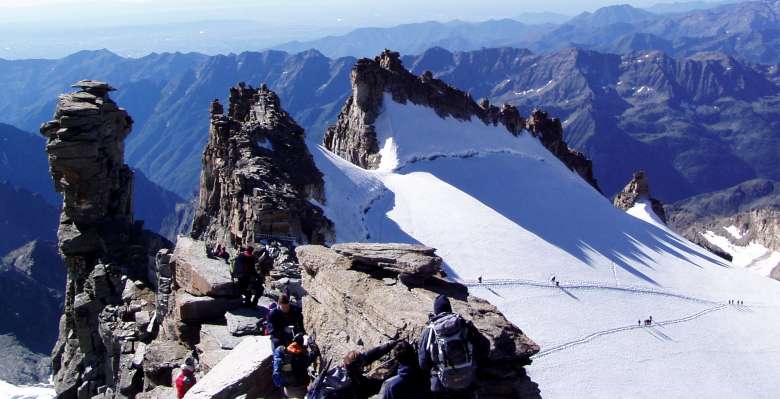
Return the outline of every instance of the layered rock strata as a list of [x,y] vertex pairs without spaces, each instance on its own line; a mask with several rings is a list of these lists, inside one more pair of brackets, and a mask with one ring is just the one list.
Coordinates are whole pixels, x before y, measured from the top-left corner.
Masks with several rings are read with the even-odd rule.
[[209,244],[248,245],[264,238],[273,238],[304,243],[322,243],[331,236],[330,223],[323,215],[322,210],[311,203],[310,198],[324,203],[322,175],[316,167],[305,143],[304,132],[280,106],[278,96],[264,86],[256,89],[242,83],[230,89],[230,102],[226,116],[223,106],[215,100],[211,107],[211,124],[208,143],[204,152],[199,205],[193,222],[192,237],[204,240]]
[[637,203],[643,201],[648,201],[656,215],[665,223],[667,222],[665,210],[661,201],[651,197],[648,179],[643,171],[634,172],[633,178],[625,187],[621,192],[617,194],[612,203],[618,208],[625,210],[631,209]]
[[[303,284],[310,296],[304,298],[304,314],[307,331],[315,335],[325,357],[337,361],[349,350],[366,349],[395,338],[418,340],[431,312],[434,299],[439,294],[447,294],[451,299],[454,310],[473,322],[477,328],[490,342],[490,363],[480,375],[481,383],[480,398],[513,398],[538,396],[537,386],[527,378],[523,367],[530,363],[530,356],[539,351],[539,346],[509,321],[492,305],[485,301],[469,295],[464,286],[447,281],[430,272],[429,266],[416,269],[400,265],[440,265],[441,260],[429,248],[392,244],[346,244],[329,248],[318,246],[303,246],[295,249],[303,271]],[[413,279],[399,279],[403,273],[412,274]]]
[[402,64],[398,53],[387,50],[373,59],[360,59],[351,72],[352,93],[342,110],[335,125],[329,128],[324,138],[324,146],[341,157],[356,165],[368,169],[374,169],[379,166],[381,157],[374,124],[381,111],[384,93],[390,93],[394,101],[401,103],[407,102],[432,108],[441,118],[450,117],[465,121],[476,119],[488,124],[504,126],[512,135],[518,135],[527,130],[539,138],[542,143],[565,164],[598,190],[598,184],[593,176],[592,163],[582,154],[569,148],[563,140],[560,120],[549,118],[546,113],[536,112],[527,119],[522,117],[516,107],[506,104],[500,107],[491,104],[486,100],[476,103],[469,94],[455,88],[436,78],[428,70],[419,76],[410,73]]
[[53,120],[41,126],[41,133],[48,139],[46,148],[55,189],[63,195],[64,199],[58,232],[59,246],[67,271],[64,311],[60,323],[60,335],[52,356],[55,388],[59,398],[85,398],[99,394],[122,398],[133,396],[143,388],[143,374],[139,364],[133,361],[137,349],[154,337],[152,317],[156,308],[154,286],[148,282],[149,270],[154,268],[154,255],[159,249],[171,245],[165,239],[142,229],[142,223],[134,223],[132,208],[133,173],[124,162],[124,140],[132,128],[132,118],[107,95],[114,89],[104,82],[82,81],[74,85],[80,91],[60,96]]

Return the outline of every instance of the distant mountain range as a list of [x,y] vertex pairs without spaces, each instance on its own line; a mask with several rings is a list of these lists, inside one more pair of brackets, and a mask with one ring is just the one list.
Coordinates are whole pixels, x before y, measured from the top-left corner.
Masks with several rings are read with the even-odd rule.
[[753,62],[776,63],[780,60],[780,0],[760,0],[671,14],[659,14],[625,5],[602,8],[593,13],[584,13],[538,37],[529,40],[519,39],[512,46],[526,47],[536,51],[552,51],[573,47],[623,54],[629,51],[648,50],[662,50],[673,56],[684,57],[703,51],[721,51]]
[[675,57],[686,57],[702,51],[720,51],[755,62],[768,63],[780,63],[780,1],[774,0],[664,3],[645,9],[624,5],[604,7],[594,12],[585,12],[572,18],[544,14],[519,16],[515,19],[492,20],[483,22],[429,22],[409,24],[386,28],[360,28],[345,34],[309,41],[299,41],[278,45],[273,48],[291,52],[315,49],[330,57],[357,56],[372,56],[389,47],[404,54],[418,54],[430,47],[441,47],[451,51],[467,51],[490,47],[511,46],[546,53],[572,47],[622,54],[633,51],[648,50],[662,50]]
[[[533,42],[541,37],[543,33],[552,30],[555,25],[550,24],[532,25],[510,19],[502,19],[475,23],[460,21],[453,21],[444,23],[431,21],[420,23],[406,24],[388,28],[361,28],[340,36],[329,36],[318,40],[301,42],[292,42],[273,47],[275,49],[294,53],[314,49],[329,57],[372,57],[386,48],[390,48],[403,54],[418,54],[432,47],[440,47],[452,50],[474,50],[486,47],[510,46],[520,41]],[[549,16],[539,15],[540,20],[550,20]],[[527,19],[534,20],[530,15]]]
[[[717,52],[680,59],[656,51],[638,52],[623,56],[584,50],[562,50],[554,53],[536,54],[526,50],[506,48],[454,53],[435,47],[417,56],[405,56],[404,63],[418,73],[428,69],[443,80],[470,91],[475,98],[486,97],[495,102],[507,102],[518,105],[526,116],[535,107],[541,107],[564,120],[566,141],[595,160],[595,173],[607,195],[616,193],[635,170],[644,169],[655,182],[657,198],[670,203],[696,194],[723,189],[756,177],[780,179],[778,154],[780,123],[780,72],[776,66],[750,64]],[[113,97],[129,110],[136,122],[127,144],[128,162],[166,190],[188,199],[196,186],[208,127],[207,105],[215,98],[225,100],[226,88],[242,80],[254,85],[264,82],[277,91],[291,113],[306,129],[310,140],[318,141],[336,116],[349,91],[349,73],[356,60],[350,57],[330,59],[315,51],[292,54],[276,51],[211,57],[195,54],[161,54],[130,60],[105,51],[78,53],[60,60],[0,61],[0,120],[32,131],[49,118],[55,104],[45,98],[54,98],[76,80],[87,77],[109,81],[120,89]]]

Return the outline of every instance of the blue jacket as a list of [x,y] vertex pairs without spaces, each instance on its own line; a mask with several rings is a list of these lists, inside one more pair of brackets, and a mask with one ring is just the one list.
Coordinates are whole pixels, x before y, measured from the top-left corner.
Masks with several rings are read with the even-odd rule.
[[380,399],[408,399],[412,398],[421,399],[428,399],[432,397],[430,390],[430,384],[427,378],[422,371],[415,367],[399,366],[397,375],[385,381],[382,386],[380,393]]

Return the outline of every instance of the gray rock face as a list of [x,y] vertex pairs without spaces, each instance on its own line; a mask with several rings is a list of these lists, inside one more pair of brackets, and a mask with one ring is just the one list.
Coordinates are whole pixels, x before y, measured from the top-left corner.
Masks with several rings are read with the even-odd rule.
[[242,304],[241,298],[219,298],[204,296],[194,296],[183,290],[178,290],[175,295],[176,301],[176,316],[178,320],[185,322],[205,322],[223,317],[226,311],[240,307]]
[[[692,241],[714,251],[724,252],[723,250],[712,246],[701,234],[710,230],[728,239],[735,245],[744,246],[751,242],[756,242],[772,250],[780,251],[780,182],[764,179],[754,179],[724,190],[701,195],[667,206],[666,210],[669,217],[669,224],[673,229]],[[736,238],[723,229],[731,226],[738,227],[742,237]]]
[[201,296],[238,296],[239,292],[231,278],[228,264],[220,259],[212,259],[205,257],[206,247],[203,241],[194,240],[188,237],[180,237],[173,253],[172,261],[174,266],[177,285],[192,295]]
[[324,200],[322,175],[317,169],[304,141],[304,130],[281,108],[277,95],[264,87],[255,89],[242,83],[230,90],[230,103],[227,116],[221,114],[222,107],[212,106],[209,140],[203,155],[199,203],[192,229],[192,237],[206,241],[208,245],[251,245],[260,239],[274,237],[282,240],[321,243],[331,235],[329,222],[322,214],[322,210],[308,202],[309,198]]
[[332,246],[332,250],[353,260],[353,267],[368,273],[385,271],[397,274],[402,281],[409,283],[423,283],[441,271],[442,259],[435,255],[435,249],[421,245],[407,244],[378,244],[337,244]]
[[[142,373],[130,367],[137,341],[151,338],[146,329],[151,322],[147,315],[154,313],[155,295],[144,282],[147,278],[149,269],[154,267],[154,254],[160,249],[171,244],[164,239],[141,229],[141,225],[134,223],[131,206],[133,174],[124,161],[124,140],[132,128],[132,119],[107,96],[112,87],[102,82],[82,81],[76,84],[82,91],[60,96],[54,120],[41,126],[41,133],[46,137],[50,168],[56,191],[63,194],[64,200],[58,233],[60,251],[68,271],[63,314],[60,323],[60,335],[52,356],[55,388],[60,398],[92,397],[98,393],[98,389],[111,390],[118,398],[131,397],[142,388]],[[128,279],[138,283],[136,289],[126,289]]]
[[660,219],[666,224],[667,220],[663,204],[658,200],[651,197],[649,184],[645,174],[642,170],[634,173],[633,178],[619,194],[613,199],[613,204],[620,209],[627,210],[631,208],[638,202],[642,200],[650,201],[653,210]]
[[465,287],[437,278],[430,278],[421,286],[409,286],[402,284],[388,284],[381,278],[366,272],[359,265],[366,255],[351,256],[350,254],[380,254],[388,264],[396,264],[409,255],[419,256],[421,252],[431,254],[432,249],[391,244],[383,248],[381,244],[349,244],[342,248],[350,248],[349,254],[319,246],[303,246],[295,249],[303,271],[303,283],[310,296],[304,298],[304,314],[307,331],[315,334],[325,357],[338,360],[348,351],[364,346],[368,348],[394,338],[403,338],[416,341],[427,322],[435,297],[442,293],[450,296],[454,310],[473,322],[477,329],[491,342],[490,365],[486,370],[480,398],[519,398],[521,392],[538,391],[525,374],[523,366],[530,364],[530,356],[539,351],[539,346],[505,318],[494,306],[483,300],[470,296]]
[[241,309],[231,310],[226,312],[225,317],[227,324],[227,329],[230,334],[234,336],[253,335],[258,335],[261,333],[260,328],[260,322],[264,319],[267,314],[267,309],[261,308],[249,309],[251,308],[239,308]]
[[384,93],[390,93],[394,101],[401,103],[407,102],[432,108],[439,116],[465,120],[479,119],[485,124],[502,125],[514,136],[526,129],[539,138],[542,143],[565,164],[598,190],[598,186],[593,175],[592,164],[584,155],[569,148],[563,140],[560,121],[548,118],[546,113],[534,113],[527,121],[521,117],[516,107],[506,104],[499,108],[486,101],[477,104],[468,93],[457,89],[434,77],[428,70],[418,77],[404,68],[398,53],[386,50],[372,60],[366,58],[358,60],[351,74],[352,92],[341,112],[335,125],[329,128],[324,138],[324,146],[341,157],[356,165],[369,169],[376,169],[380,162],[379,146],[377,142],[374,124],[381,110]]

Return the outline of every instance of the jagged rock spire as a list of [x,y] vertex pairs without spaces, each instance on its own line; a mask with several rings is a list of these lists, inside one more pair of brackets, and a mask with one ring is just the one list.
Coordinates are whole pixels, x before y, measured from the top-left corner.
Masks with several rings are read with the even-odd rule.
[[651,197],[649,185],[646,175],[644,171],[638,171],[634,173],[633,178],[625,187],[614,199],[613,204],[620,209],[627,210],[631,208],[638,202],[643,200],[650,201],[653,210],[664,223],[667,221],[665,211],[661,201]]
[[[52,355],[55,388],[59,398],[93,397],[101,387],[115,391],[122,397],[131,397],[138,389],[138,371],[129,369],[129,362],[119,362],[132,356],[132,340],[138,339],[146,328],[125,324],[123,319],[135,317],[125,308],[120,308],[125,279],[146,279],[150,254],[171,243],[158,236],[143,231],[140,224],[134,222],[132,210],[133,173],[124,162],[124,140],[131,130],[133,121],[125,110],[107,96],[114,88],[104,82],[84,80],[72,85],[80,91],[60,96],[53,120],[42,125],[41,132],[47,139],[46,150],[49,156],[50,171],[57,191],[63,194],[64,201],[58,233],[60,251],[68,271],[63,315],[60,324],[60,335]],[[152,312],[153,304],[137,302],[135,311]]]
[[256,89],[242,82],[230,89],[227,115],[222,115],[220,106],[212,104],[209,140],[204,152],[199,201],[193,225],[192,237],[204,240],[211,244],[234,245],[249,245],[262,237],[294,240],[300,242],[323,243],[330,235],[330,223],[322,214],[322,210],[309,202],[309,197],[324,202],[322,174],[316,167],[304,140],[304,131],[282,108],[278,96],[265,85]]

